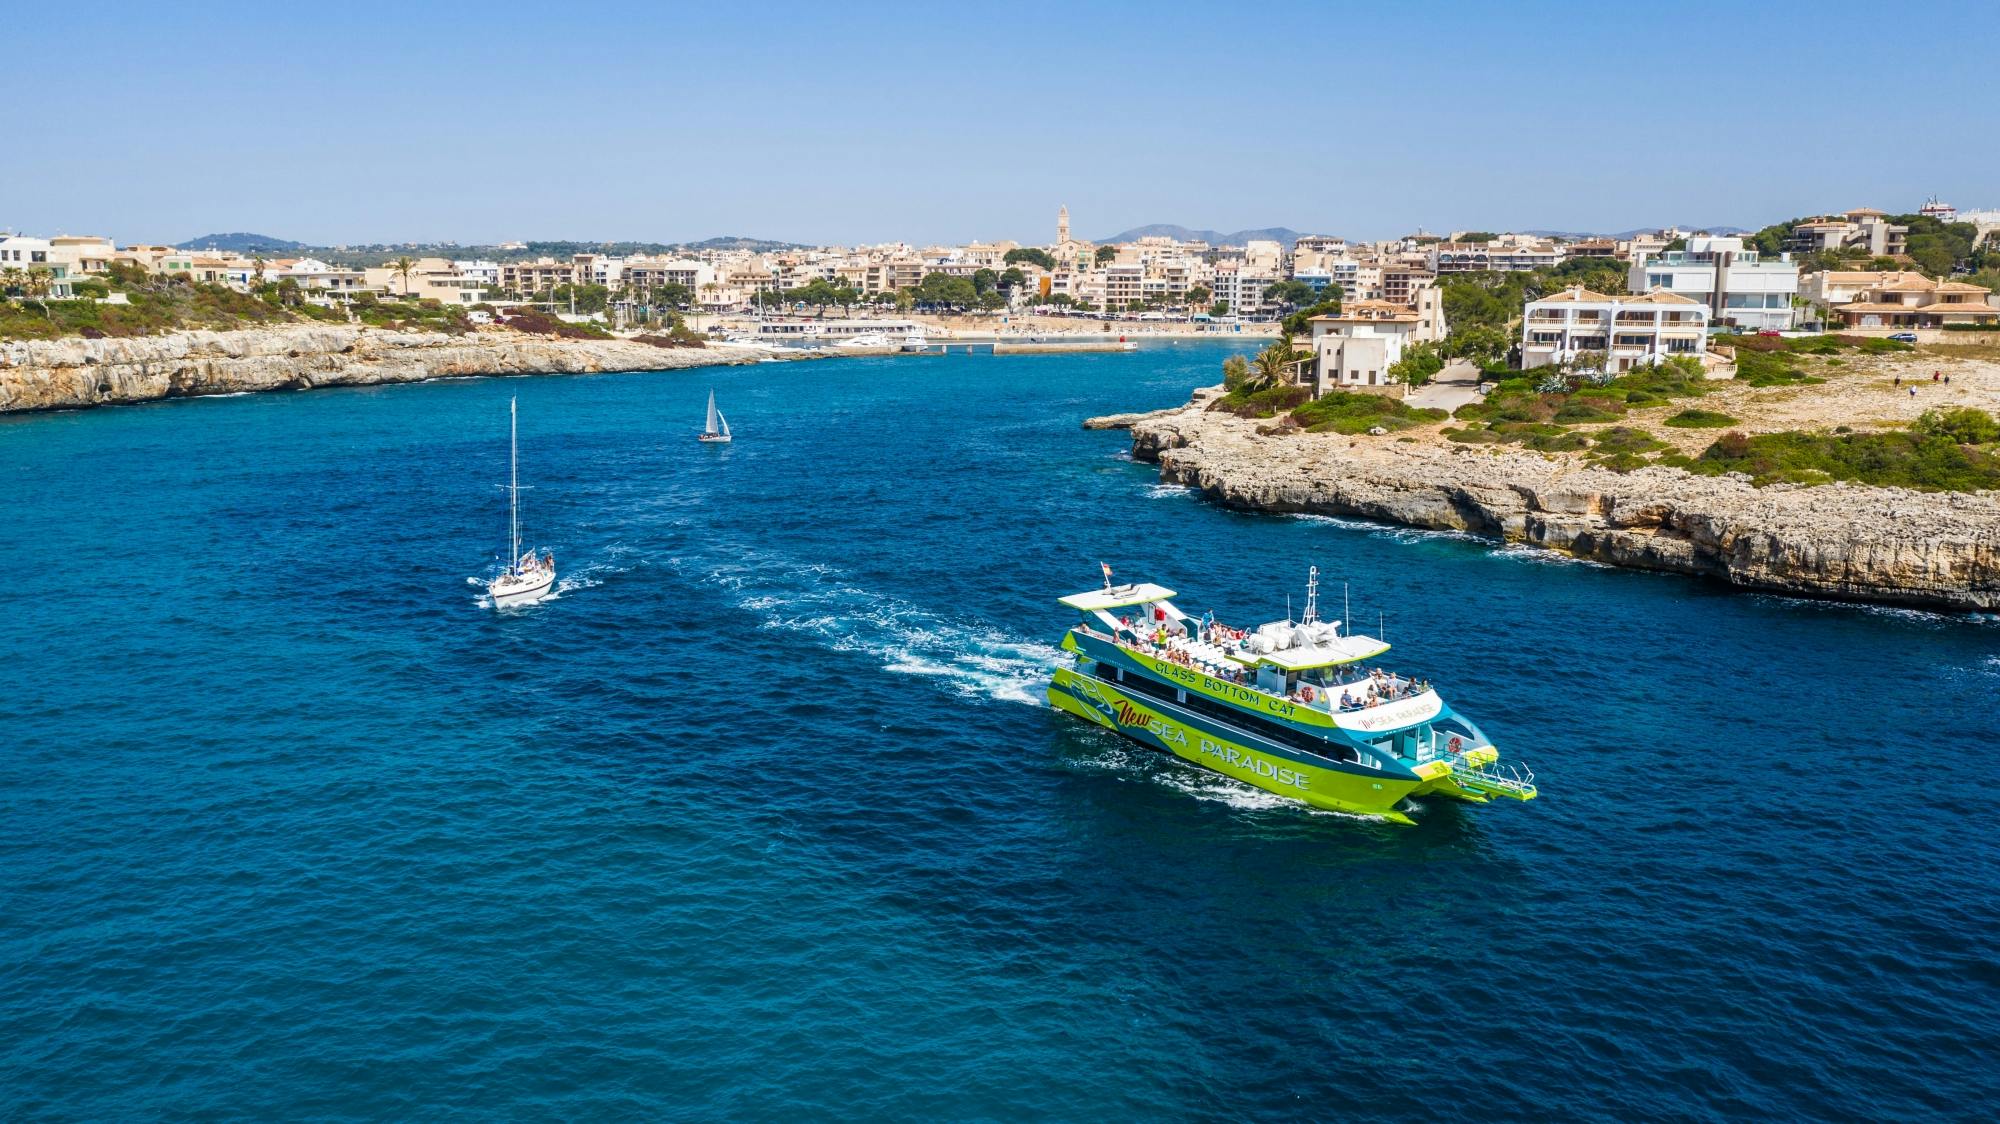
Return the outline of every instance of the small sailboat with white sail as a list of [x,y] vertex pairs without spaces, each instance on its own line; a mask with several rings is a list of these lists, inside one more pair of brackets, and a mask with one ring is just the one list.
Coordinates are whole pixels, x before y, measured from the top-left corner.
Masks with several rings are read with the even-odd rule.
[[711,389],[707,405],[706,425],[704,431],[696,436],[698,440],[705,443],[728,443],[732,441],[732,436],[726,419],[716,405],[714,393]]
[[518,417],[516,400],[510,398],[510,480],[504,487],[508,490],[510,503],[510,539],[508,561],[502,572],[487,582],[487,592],[494,607],[510,607],[534,603],[549,596],[557,577],[552,553],[531,548],[524,552],[522,548],[519,515],[519,493],[522,489],[518,482]]

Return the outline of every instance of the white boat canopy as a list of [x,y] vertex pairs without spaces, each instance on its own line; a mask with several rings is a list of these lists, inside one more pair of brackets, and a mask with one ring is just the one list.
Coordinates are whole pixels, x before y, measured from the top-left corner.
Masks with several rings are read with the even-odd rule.
[[1287,671],[1299,671],[1354,662],[1371,658],[1388,651],[1391,645],[1373,637],[1356,635],[1335,637],[1311,645],[1290,647],[1265,653],[1248,652],[1230,653],[1231,658],[1248,665],[1263,663]]
[[1109,610],[1171,599],[1176,596],[1175,592],[1155,584],[1140,583],[1093,590],[1060,598],[1061,604],[1083,612]]

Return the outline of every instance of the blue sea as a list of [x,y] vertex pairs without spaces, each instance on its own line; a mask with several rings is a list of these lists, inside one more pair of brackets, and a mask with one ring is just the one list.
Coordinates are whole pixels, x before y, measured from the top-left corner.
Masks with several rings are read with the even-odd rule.
[[[246,1119],[1234,1120],[1239,1119],[1989,1119],[2000,1087],[1999,621],[1753,595],[1687,577],[1616,571],[1456,535],[1221,510],[1128,460],[1126,434],[1081,431],[1086,415],[1181,403],[1229,350],[1185,344],[1116,355],[851,359],[652,374],[496,379],[232,397],[0,419],[9,587],[0,621],[0,1118],[25,1120]],[[1428,677],[1539,778],[1533,804],[1422,802],[1413,828],[1311,811],[1138,748],[1040,702],[1068,614],[1054,598],[1096,585],[1100,560],[1241,623],[1301,605],[1308,565],[1396,646],[1389,666]],[[472,584],[504,549],[508,398],[519,396],[526,531],[562,568],[557,599],[496,614]],[[711,385],[738,436],[726,449],[693,441]]]

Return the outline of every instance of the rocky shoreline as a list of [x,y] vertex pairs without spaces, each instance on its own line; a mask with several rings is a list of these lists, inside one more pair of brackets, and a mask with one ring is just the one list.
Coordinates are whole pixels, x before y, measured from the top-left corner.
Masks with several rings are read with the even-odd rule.
[[464,334],[391,331],[363,327],[302,325],[226,332],[188,331],[153,337],[22,341],[0,344],[0,412],[71,409],[202,395],[408,382],[445,377],[667,370],[758,361],[770,353],[755,347],[664,348],[628,340],[577,340],[535,336],[504,329]]
[[2000,609],[2000,493],[1937,493],[1848,485],[1755,487],[1740,477],[1704,477],[1669,468],[1646,468],[1624,474],[1538,454],[1388,438],[1269,432],[1269,424],[1205,410],[1215,390],[1203,390],[1186,406],[1152,413],[1091,419],[1086,428],[1130,428],[1133,459],[1159,464],[1161,480],[1195,488],[1211,500],[1245,510],[1354,516],[1424,528],[1463,531],[1617,566],[1707,576],[1750,590],[1965,611]]

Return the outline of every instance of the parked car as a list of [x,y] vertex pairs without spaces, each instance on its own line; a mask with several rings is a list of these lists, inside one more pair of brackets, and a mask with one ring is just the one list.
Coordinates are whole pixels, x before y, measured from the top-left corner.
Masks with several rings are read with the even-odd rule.
[[1779,330],[1769,329],[1758,330],[1756,334],[1761,337],[1779,337],[1783,334]]
[[1898,332],[1890,335],[1886,338],[1896,341],[1914,344],[1918,342],[1918,338],[1916,334],[1912,332]]

